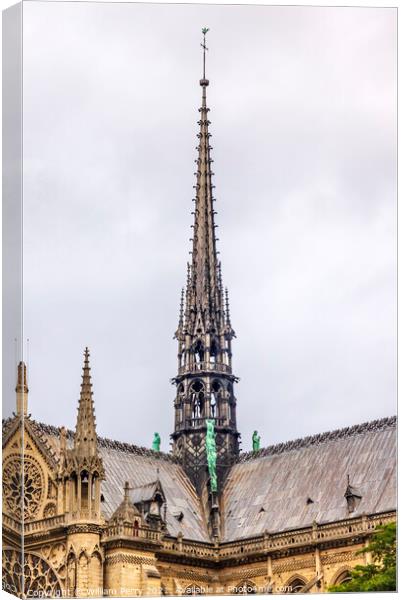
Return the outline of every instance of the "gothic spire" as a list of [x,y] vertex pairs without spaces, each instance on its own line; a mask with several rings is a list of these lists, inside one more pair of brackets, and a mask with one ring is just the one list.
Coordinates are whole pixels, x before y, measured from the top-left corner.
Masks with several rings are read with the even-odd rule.
[[[199,493],[204,497],[204,485],[212,485],[206,468],[207,463],[206,446],[207,424],[213,422],[217,437],[217,473],[219,491],[225,478],[226,470],[236,459],[239,452],[239,436],[236,423],[236,400],[233,387],[238,378],[232,373],[232,339],[235,335],[230,323],[228,299],[225,294],[222,280],[221,265],[218,259],[214,204],[212,163],[207,101],[207,89],[209,82],[206,76],[206,35],[208,28],[202,30],[203,67],[200,85],[202,89],[198,138],[195,202],[191,257],[188,264],[185,294],[181,301],[179,325],[175,335],[178,341],[178,374],[172,381],[176,386],[175,411],[175,427],[173,435],[173,452],[180,461],[195,484]],[[211,530],[215,536],[217,531],[216,504],[213,496],[209,496],[210,508],[205,507],[210,514]]]
[[216,226],[214,220],[215,212],[213,206],[214,200],[212,178],[214,174],[211,169],[212,164],[209,126],[207,100],[206,91],[210,81],[206,78],[206,34],[208,29],[204,28],[203,33],[203,76],[199,83],[202,88],[202,100],[199,123],[200,129],[198,134],[199,142],[197,148],[198,152],[196,178],[195,208],[194,215],[192,255],[186,293],[185,328],[193,336],[197,330],[204,333],[215,330],[218,334],[223,309],[222,302],[222,293],[218,273],[218,265],[215,230]]
[[84,354],[84,361],[80,396],[78,409],[77,422],[74,440],[74,449],[78,455],[89,457],[97,454],[97,441],[94,408],[92,396],[93,396],[89,360],[89,350],[86,346]]

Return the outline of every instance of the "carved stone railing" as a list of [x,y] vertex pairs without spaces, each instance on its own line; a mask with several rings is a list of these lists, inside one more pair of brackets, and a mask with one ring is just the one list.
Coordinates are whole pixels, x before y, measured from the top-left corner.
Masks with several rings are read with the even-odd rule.
[[179,375],[196,372],[209,371],[213,371],[227,373],[231,373],[231,367],[223,363],[217,363],[202,362],[192,365],[184,365],[179,368]]
[[219,555],[219,547],[214,545],[213,543],[184,540],[179,536],[176,538],[166,538],[163,540],[161,550],[171,553],[176,552],[190,556],[201,558],[217,559]]
[[262,552],[266,549],[264,536],[261,536],[253,538],[245,539],[234,542],[230,542],[222,544],[220,548],[220,559],[229,557],[233,557],[250,554],[251,553]]
[[[216,561],[225,560],[251,555],[266,555],[280,550],[307,545],[313,546],[333,540],[353,538],[371,534],[378,525],[383,525],[396,520],[396,515],[394,511],[373,515],[365,515],[358,517],[347,518],[341,521],[320,525],[315,523],[310,527],[277,533],[266,532],[262,535],[219,544],[208,542],[185,540],[179,534],[176,538],[165,534],[163,531],[140,527],[136,528],[131,524],[125,523],[112,524],[106,527],[102,536],[103,541],[122,539],[158,544],[160,552],[174,552],[190,557]],[[68,525],[67,515],[62,514],[47,518],[25,523],[24,529],[25,535],[34,535]],[[21,522],[8,515],[3,514],[3,526],[21,533]]]
[[22,531],[22,524],[20,520],[17,520],[12,517],[8,515],[3,513],[3,527],[5,527],[11,529],[15,531],[20,532]]
[[228,420],[226,418],[220,417],[196,417],[194,418],[186,419],[186,427],[203,427],[205,424],[207,419],[210,419],[214,421],[216,426],[224,426],[228,424]]
[[45,532],[55,528],[58,528],[66,524],[66,514],[57,515],[36,521],[28,522],[24,522],[24,531],[25,535],[36,533]]
[[333,523],[318,525],[314,523],[311,527],[286,532],[276,533],[267,533],[259,537],[240,540],[233,542],[223,543],[220,547],[220,559],[234,557],[256,553],[275,551],[276,550],[314,544],[330,540],[353,537],[359,535],[369,534],[378,525],[384,524],[396,520],[396,514],[392,512],[375,515],[363,516],[347,519]]
[[125,539],[154,542],[155,543],[160,543],[162,538],[162,531],[154,530],[140,527],[136,528],[131,524],[127,523],[110,524],[104,531],[102,538],[103,541],[107,541],[110,539]]

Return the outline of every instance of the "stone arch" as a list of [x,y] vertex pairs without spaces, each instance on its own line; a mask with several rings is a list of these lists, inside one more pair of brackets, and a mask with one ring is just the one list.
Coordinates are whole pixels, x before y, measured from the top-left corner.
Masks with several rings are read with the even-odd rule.
[[66,583],[68,594],[71,598],[72,597],[76,596],[77,578],[77,557],[72,546],[68,552],[66,561],[67,567],[67,579]]
[[204,344],[200,338],[194,342],[193,346],[193,350],[194,358],[196,365],[198,365],[204,362],[205,353],[205,349]]
[[214,379],[211,385],[210,403],[211,411],[211,416],[214,417],[221,416],[221,410],[222,388],[222,384],[218,379]]
[[203,590],[201,586],[197,584],[193,583],[191,584],[186,586],[184,590],[183,595],[188,596],[192,596],[203,595]]
[[89,587],[91,591],[92,596],[96,595],[101,596],[103,595],[103,559],[101,553],[97,547],[93,551],[90,558],[89,563],[89,567],[88,571],[89,575]]
[[84,559],[88,564],[90,557],[86,549],[82,548],[78,555],[78,562],[81,562],[79,563],[84,564]]
[[210,348],[210,363],[216,363],[218,358],[220,348],[219,345],[218,340],[215,336],[211,341]]
[[20,597],[61,597],[62,591],[61,583],[57,574],[48,562],[43,557],[38,554],[30,552],[24,553],[24,563],[22,566],[22,553],[16,549],[10,548],[4,548],[2,554],[2,562],[3,566],[2,577],[3,590],[7,591]]
[[190,395],[192,410],[192,418],[198,418],[204,416],[205,398],[205,388],[204,383],[199,379],[194,380],[190,387]]
[[351,567],[345,565],[341,567],[334,573],[330,583],[330,585],[339,585],[348,581],[351,580]]
[[55,516],[56,514],[57,509],[56,508],[56,504],[53,502],[48,502],[45,507],[43,511],[43,514],[44,518],[47,518]]
[[284,586],[286,593],[299,593],[302,589],[308,582],[306,578],[299,574],[293,574],[288,580]]
[[256,594],[257,592],[257,586],[253,581],[249,580],[243,580],[235,587],[234,594],[240,594],[247,595]]

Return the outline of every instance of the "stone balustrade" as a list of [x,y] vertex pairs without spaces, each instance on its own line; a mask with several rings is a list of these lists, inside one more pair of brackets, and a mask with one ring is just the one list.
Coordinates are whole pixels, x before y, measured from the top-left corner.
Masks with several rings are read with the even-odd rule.
[[219,546],[209,543],[184,540],[180,537],[176,538],[165,538],[162,542],[161,551],[176,552],[189,556],[218,560],[256,554],[269,554],[276,550],[320,543],[324,541],[361,535],[370,533],[377,525],[384,524],[395,520],[397,515],[393,512],[378,515],[357,517],[348,519],[335,523],[319,525],[314,524],[310,527],[292,531],[271,534],[267,532],[257,537],[224,543]]
[[179,375],[181,375],[192,372],[214,371],[224,373],[231,373],[231,367],[223,363],[202,362],[192,365],[184,365],[179,368]]
[[[135,540],[152,542],[160,545],[160,551],[177,552],[184,555],[216,561],[254,554],[269,554],[276,550],[308,545],[316,545],[322,542],[370,534],[376,527],[396,520],[395,512],[349,518],[342,521],[326,524],[316,524],[302,529],[278,533],[265,532],[262,536],[218,544],[185,540],[180,535],[176,538],[164,535],[162,531],[139,527],[135,527],[131,524],[123,523],[112,524],[105,527],[102,540],[107,541],[113,538]],[[67,515],[64,514],[24,523],[24,535],[36,534],[69,525]],[[7,514],[3,514],[3,521],[4,525],[15,531],[21,532],[21,523]]]
[[24,532],[26,536],[33,533],[46,532],[52,529],[60,527],[66,525],[66,514],[61,514],[39,520],[24,523]]
[[102,537],[102,541],[107,541],[113,538],[137,540],[145,540],[157,543],[160,543],[162,538],[162,533],[161,531],[140,527],[134,527],[133,524],[125,523],[120,523],[116,524],[112,524],[106,527]]

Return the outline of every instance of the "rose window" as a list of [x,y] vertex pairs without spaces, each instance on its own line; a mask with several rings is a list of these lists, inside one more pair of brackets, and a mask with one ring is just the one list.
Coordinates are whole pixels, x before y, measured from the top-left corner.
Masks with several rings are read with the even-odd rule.
[[25,457],[24,462],[20,456],[14,456],[7,460],[3,469],[3,506],[18,519],[31,519],[35,517],[39,510],[44,491],[43,476],[40,468],[35,460],[29,457]]
[[39,556],[29,553],[25,553],[24,559],[24,567],[22,570],[21,559],[21,552],[6,548],[3,552],[3,567],[2,586],[4,591],[20,596],[22,587],[24,592],[22,597],[29,598],[46,598],[61,597],[61,585],[55,572],[45,560]]

